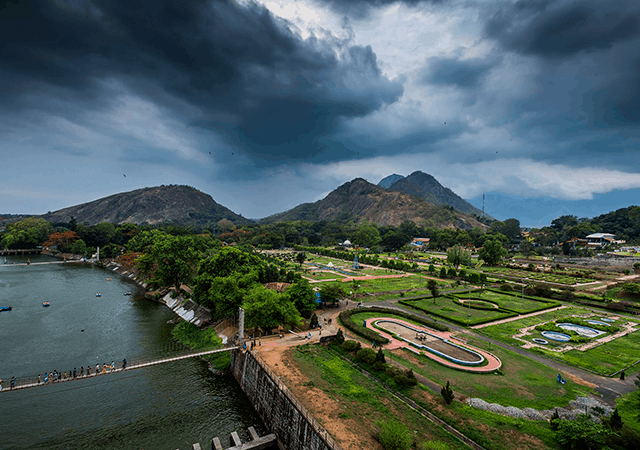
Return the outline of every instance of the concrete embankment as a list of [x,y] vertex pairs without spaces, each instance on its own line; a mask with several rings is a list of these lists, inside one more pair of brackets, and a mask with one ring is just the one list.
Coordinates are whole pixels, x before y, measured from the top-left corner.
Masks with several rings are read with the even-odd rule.
[[289,450],[341,450],[341,448],[309,412],[302,406],[288,389],[258,356],[249,351],[236,350],[231,353],[231,371],[270,432],[277,436],[279,447]]
[[[164,295],[157,298],[153,295],[147,292],[146,297],[164,304],[173,310],[179,316],[185,320],[194,324],[199,327],[209,324],[211,321],[211,313],[209,309],[197,304],[191,300],[187,300],[180,295],[174,296],[176,291],[170,291]],[[131,270],[127,270],[114,261],[106,263],[105,268],[106,268],[130,279],[142,287],[147,291],[147,283],[136,280],[136,274]]]

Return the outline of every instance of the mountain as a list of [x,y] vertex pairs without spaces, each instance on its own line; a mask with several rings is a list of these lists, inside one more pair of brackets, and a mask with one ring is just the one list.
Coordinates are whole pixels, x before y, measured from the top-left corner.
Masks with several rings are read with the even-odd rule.
[[359,222],[365,219],[373,223],[397,226],[407,219],[421,226],[445,228],[449,227],[465,229],[470,229],[474,227],[487,228],[472,217],[429,202],[422,198],[395,191],[390,191],[376,185],[372,184],[361,178],[357,178],[342,185],[322,199],[314,203],[301,204],[290,210],[262,219],[261,222],[266,223],[281,221],[293,221],[297,220],[318,221],[322,220],[344,222],[352,221]]
[[404,176],[396,174],[392,174],[382,179],[378,184],[378,186],[380,186],[384,188],[388,188],[395,182],[404,178]]
[[[388,188],[393,191],[397,191],[421,197],[437,205],[447,205],[451,206],[455,209],[464,213],[481,216],[483,212],[453,192],[452,190],[441,185],[433,176],[420,171],[417,171],[392,183]],[[394,176],[392,175],[382,181]]]
[[[515,218],[520,221],[521,226],[540,228],[550,225],[553,220],[564,215],[573,215],[580,218],[585,217],[590,218],[607,213],[611,211],[637,204],[640,197],[640,189],[617,190],[604,194],[594,194],[593,199],[577,200],[566,200],[543,196],[529,197],[519,196],[498,192],[490,192],[485,195],[485,211],[500,220]],[[472,204],[482,207],[482,195],[468,200]]]
[[80,223],[88,222],[93,225],[102,222],[110,222],[116,224],[120,224],[125,222],[139,224],[143,223],[152,224],[164,222],[173,222],[179,224],[192,224],[203,225],[216,222],[222,219],[227,219],[237,224],[250,223],[248,219],[236,214],[227,208],[215,202],[211,196],[189,186],[165,185],[157,187],[150,187],[113,195],[90,202],[62,209],[42,216],[46,220],[53,223],[69,222],[72,216]]

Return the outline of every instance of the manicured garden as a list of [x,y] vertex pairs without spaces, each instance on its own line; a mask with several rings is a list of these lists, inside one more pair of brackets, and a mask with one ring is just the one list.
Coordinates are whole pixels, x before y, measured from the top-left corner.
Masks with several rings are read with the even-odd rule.
[[[403,306],[429,314],[463,325],[475,325],[506,318],[516,316],[515,313],[499,309],[487,307],[480,309],[477,307],[471,307],[467,304],[461,303],[455,296],[439,296],[434,300],[428,297],[416,300],[401,300],[399,303]],[[459,298],[464,299],[464,295]]]
[[578,277],[568,274],[564,274],[544,272],[536,272],[518,269],[513,269],[505,267],[484,267],[484,273],[492,273],[498,275],[503,275],[512,277],[525,278],[532,280],[542,281],[569,285],[588,283],[598,281],[591,278]]

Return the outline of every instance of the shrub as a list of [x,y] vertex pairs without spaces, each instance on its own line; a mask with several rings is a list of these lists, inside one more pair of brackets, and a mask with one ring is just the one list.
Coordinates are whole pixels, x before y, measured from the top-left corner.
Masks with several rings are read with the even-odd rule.
[[459,273],[458,274],[459,277],[462,278],[466,278],[467,274],[465,269],[460,269]]
[[361,349],[361,344],[359,341],[351,340],[347,340],[343,342],[342,346],[346,351],[351,352],[357,351]]
[[[376,354],[375,362],[377,363],[379,362],[384,364],[386,361],[384,353],[381,347]],[[624,379],[623,377],[622,379]]]
[[448,271],[447,275],[449,276],[447,277],[453,278],[457,277],[458,274],[455,268],[451,267]]
[[381,422],[381,421],[376,422],[376,425],[379,430],[377,434],[376,438],[385,450],[410,450],[412,443],[412,438],[411,434],[407,428],[403,423],[393,420]]
[[415,375],[411,369],[407,369],[409,370],[403,371],[398,370],[394,376],[394,380],[398,385],[409,386],[413,386],[417,385],[417,380],[415,377]]
[[507,291],[508,292],[513,290],[511,285],[507,283],[503,283],[499,285],[499,289],[503,291]]
[[342,329],[338,329],[338,332],[336,333],[336,337],[334,341],[335,342],[340,345],[341,344],[343,343],[345,339],[344,336]]
[[356,357],[358,360],[367,364],[373,364],[376,359],[376,353],[373,349],[367,348],[362,348],[356,352]]
[[447,276],[447,272],[446,267],[443,266],[440,271],[439,276],[441,278],[446,278]]
[[441,394],[446,404],[450,404],[453,402],[454,398],[454,393],[451,387],[450,388],[450,383],[448,380],[446,386],[443,386],[441,390]]
[[311,328],[316,328],[318,325],[318,319],[316,314],[315,313],[311,316],[310,320],[310,324]]

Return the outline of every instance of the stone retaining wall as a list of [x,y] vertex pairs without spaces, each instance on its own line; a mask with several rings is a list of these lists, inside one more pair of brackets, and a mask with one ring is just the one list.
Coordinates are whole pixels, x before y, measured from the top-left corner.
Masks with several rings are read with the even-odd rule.
[[242,351],[236,350],[231,353],[231,371],[270,432],[275,434],[279,442],[279,446],[288,450],[342,450],[327,432],[297,400],[289,390],[258,356],[249,351]]

